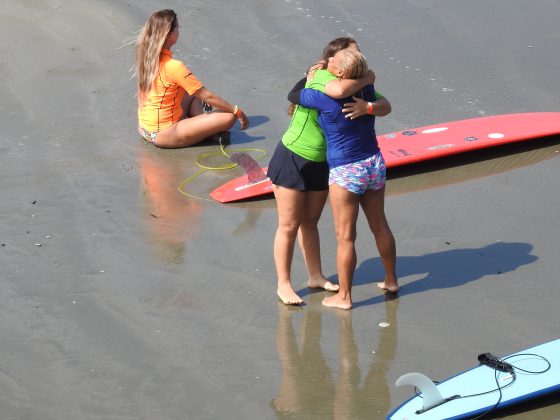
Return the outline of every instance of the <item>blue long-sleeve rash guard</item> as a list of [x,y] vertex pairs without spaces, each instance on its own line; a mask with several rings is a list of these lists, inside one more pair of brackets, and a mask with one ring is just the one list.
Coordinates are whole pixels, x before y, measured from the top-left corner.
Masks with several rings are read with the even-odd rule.
[[[346,118],[342,110],[344,103],[353,101],[352,97],[341,99],[334,99],[317,90],[308,88],[298,89],[294,88],[287,98],[292,102],[300,104],[305,107],[317,109],[319,113],[319,124],[323,131],[327,144],[327,159],[330,169],[344,164],[353,163],[370,157],[379,151],[375,130],[375,117],[371,115],[362,116],[353,120]],[[375,100],[375,91],[373,85],[368,85],[356,95],[370,102]]]

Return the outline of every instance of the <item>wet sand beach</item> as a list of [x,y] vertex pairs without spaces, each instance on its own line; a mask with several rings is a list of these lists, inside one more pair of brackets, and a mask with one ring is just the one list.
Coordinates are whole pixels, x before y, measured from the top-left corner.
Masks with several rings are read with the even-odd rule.
[[[343,312],[320,306],[326,293],[308,291],[301,252],[296,251],[292,276],[307,305],[297,308],[283,306],[277,300],[272,244],[278,220],[273,197],[225,206],[208,198],[210,190],[240,174],[242,170],[202,170],[196,163],[202,153],[219,151],[211,143],[182,150],[159,150],[140,139],[136,132],[135,81],[131,79],[134,48],[127,44],[154,10],[172,7],[179,15],[182,32],[174,51],[209,88],[244,109],[252,122],[248,131],[233,130],[231,148],[257,148],[266,151],[265,165],[289,123],[286,95],[331,38],[355,36],[377,76],[376,86],[392,103],[393,113],[376,121],[378,134],[486,115],[560,110],[559,87],[560,4],[557,0],[391,1],[213,1],[3,0],[1,9],[0,136],[1,221],[0,250],[0,418],[21,420],[127,419],[381,419],[413,393],[412,389],[393,385],[404,372],[419,371],[439,381],[476,365],[478,353],[510,354],[560,337],[558,322],[559,277],[558,238],[560,234],[558,180],[560,175],[559,138],[548,139],[542,147],[514,147],[488,156],[468,156],[389,176],[386,212],[396,239],[401,290],[397,299],[386,298],[374,285],[384,274],[364,216],[359,217],[353,311]],[[324,273],[336,281],[335,246],[331,209],[327,206],[320,224]],[[550,399],[523,412],[508,412],[509,419],[560,419],[560,406]]]

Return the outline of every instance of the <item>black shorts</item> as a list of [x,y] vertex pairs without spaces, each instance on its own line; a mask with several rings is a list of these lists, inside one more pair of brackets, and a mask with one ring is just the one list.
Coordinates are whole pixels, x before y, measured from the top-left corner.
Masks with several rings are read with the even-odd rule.
[[292,152],[280,141],[276,148],[269,164],[267,174],[273,184],[287,188],[296,189],[302,191],[323,191],[328,189],[328,182],[329,170],[327,162],[316,162],[308,160]]

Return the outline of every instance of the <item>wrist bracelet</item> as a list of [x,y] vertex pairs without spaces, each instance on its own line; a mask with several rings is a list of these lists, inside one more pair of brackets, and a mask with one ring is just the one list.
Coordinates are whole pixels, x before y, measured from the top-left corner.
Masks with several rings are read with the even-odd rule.
[[372,102],[368,102],[367,109],[367,114],[369,115],[373,115],[373,104]]

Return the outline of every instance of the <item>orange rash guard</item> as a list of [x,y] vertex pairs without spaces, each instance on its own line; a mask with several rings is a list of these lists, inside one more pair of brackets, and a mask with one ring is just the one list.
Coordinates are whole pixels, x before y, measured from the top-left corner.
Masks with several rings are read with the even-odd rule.
[[138,107],[138,118],[139,126],[150,132],[158,132],[163,129],[172,125],[182,119],[184,112],[180,104],[186,91],[191,96],[204,86],[181,61],[174,59],[171,50],[163,49],[160,55],[159,70],[157,76],[145,102]]

